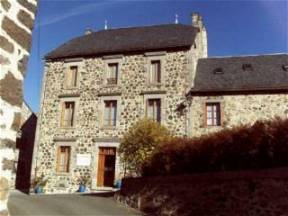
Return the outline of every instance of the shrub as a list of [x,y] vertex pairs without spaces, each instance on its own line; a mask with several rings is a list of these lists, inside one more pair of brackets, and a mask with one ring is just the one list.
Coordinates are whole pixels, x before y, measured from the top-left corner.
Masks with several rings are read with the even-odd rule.
[[135,173],[138,175],[141,173],[143,164],[145,161],[149,161],[151,155],[156,146],[165,141],[166,143],[169,139],[170,133],[166,128],[158,123],[148,119],[143,119],[138,122],[130,128],[128,132],[124,135],[117,153],[121,154],[120,155],[120,161],[125,165],[125,170],[129,170],[130,173]]
[[251,126],[243,126],[230,129],[225,129],[219,132],[193,139],[183,138],[172,138],[167,142],[160,145],[154,150],[153,154],[143,168],[143,176],[159,175],[182,174],[201,172],[228,170],[253,169],[258,169],[284,166],[288,166],[288,120],[276,119],[272,121],[259,121]]

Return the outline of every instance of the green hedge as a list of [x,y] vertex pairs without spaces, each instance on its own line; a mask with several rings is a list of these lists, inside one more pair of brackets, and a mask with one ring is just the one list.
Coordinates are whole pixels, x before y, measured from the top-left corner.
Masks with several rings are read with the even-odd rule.
[[183,138],[173,138],[169,141],[157,147],[149,161],[145,161],[142,170],[142,176],[166,175],[183,174],[205,172],[231,170],[258,169],[276,167],[288,166],[288,120],[275,119],[271,121],[259,121],[251,126],[243,126],[230,129],[225,129],[219,132],[193,139]]

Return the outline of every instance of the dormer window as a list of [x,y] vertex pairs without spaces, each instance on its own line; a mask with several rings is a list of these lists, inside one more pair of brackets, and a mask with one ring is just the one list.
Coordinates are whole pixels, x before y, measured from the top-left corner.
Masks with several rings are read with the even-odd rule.
[[243,70],[246,71],[253,71],[253,69],[252,64],[243,64],[242,67]]
[[288,65],[283,65],[282,68],[284,71],[288,71]]
[[215,74],[223,74],[224,72],[222,68],[220,67],[216,68],[215,68],[213,72]]

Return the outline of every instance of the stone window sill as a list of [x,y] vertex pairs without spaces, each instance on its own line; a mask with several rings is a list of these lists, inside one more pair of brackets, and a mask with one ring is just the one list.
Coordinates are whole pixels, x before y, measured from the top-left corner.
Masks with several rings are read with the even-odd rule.
[[106,130],[117,130],[118,129],[117,126],[103,126],[99,129]]
[[148,86],[162,86],[164,84],[162,83],[148,83]]
[[78,84],[77,86],[69,87],[64,87],[64,90],[75,90],[79,88]]
[[107,84],[106,82],[105,87],[117,87],[121,85],[117,82],[117,84]]
[[76,127],[74,126],[60,126],[60,129],[74,129]]
[[72,174],[70,172],[66,173],[67,172],[63,173],[65,172],[56,172],[56,175],[59,176],[70,176]]
[[205,128],[223,128],[223,125],[205,125]]

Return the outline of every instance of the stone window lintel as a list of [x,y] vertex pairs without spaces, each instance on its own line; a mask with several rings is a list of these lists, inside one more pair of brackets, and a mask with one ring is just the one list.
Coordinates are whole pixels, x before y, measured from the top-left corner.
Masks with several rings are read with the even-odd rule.
[[155,52],[145,52],[144,55],[147,56],[162,56],[166,55],[167,52],[165,51],[159,51]]
[[117,55],[106,55],[101,58],[104,60],[112,60],[113,61],[118,59],[122,59],[123,57],[123,55],[121,54]]

